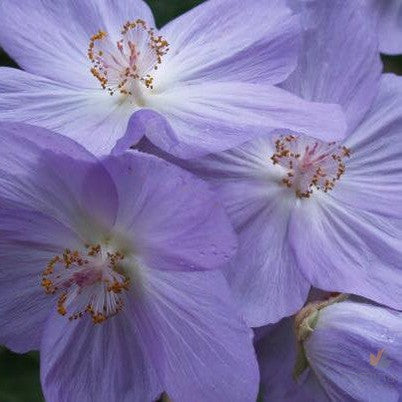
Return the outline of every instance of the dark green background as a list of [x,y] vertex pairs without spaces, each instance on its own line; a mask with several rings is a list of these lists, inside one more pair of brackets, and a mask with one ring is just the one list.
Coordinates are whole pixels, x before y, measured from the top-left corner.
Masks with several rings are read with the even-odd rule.
[[[17,355],[0,348],[0,402],[38,402],[43,401],[40,388],[39,379],[39,359],[37,353],[31,353],[24,355]],[[203,1],[204,0],[148,0],[148,2],[153,9],[158,26],[160,26]],[[385,71],[392,71],[402,75],[402,57],[384,57]],[[0,49],[0,66],[11,66],[16,67],[15,63]]]

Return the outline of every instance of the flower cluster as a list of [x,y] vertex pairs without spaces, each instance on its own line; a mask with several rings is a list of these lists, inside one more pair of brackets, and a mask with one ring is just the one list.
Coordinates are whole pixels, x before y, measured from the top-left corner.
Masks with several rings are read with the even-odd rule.
[[0,5],[0,44],[22,69],[0,67],[0,343],[18,353],[40,350],[42,389],[47,402],[115,401],[232,402],[279,401],[399,401],[402,397],[402,78],[382,72],[380,53],[402,53],[402,25],[394,21],[401,2],[325,0],[208,0],[158,30],[151,11],[143,0],[1,0]]

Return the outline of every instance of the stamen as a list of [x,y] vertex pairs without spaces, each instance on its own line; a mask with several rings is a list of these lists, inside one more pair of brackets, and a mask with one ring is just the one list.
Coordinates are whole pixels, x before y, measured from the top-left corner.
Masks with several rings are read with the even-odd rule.
[[169,43],[161,36],[156,35],[153,28],[149,28],[144,20],[138,19],[131,22],[129,21],[124,24],[121,32],[122,38],[113,44],[109,38],[107,32],[101,30],[90,38],[88,50],[88,56],[93,66],[91,70],[92,75],[100,82],[102,88],[108,91],[110,95],[114,95],[116,92],[127,96],[136,95],[134,91],[139,90],[134,83],[139,82],[149,89],[153,89],[154,81],[151,72],[158,69],[158,67],[162,62],[162,57],[169,51]]
[[294,189],[297,198],[309,198],[315,189],[327,192],[333,189],[336,183],[342,176],[345,172],[346,166],[343,160],[351,156],[351,150],[334,142],[326,143],[307,137],[300,137],[293,135],[280,137],[275,143],[275,152],[271,158],[273,165],[278,164],[288,170],[285,177],[282,179],[282,183],[289,188]]
[[65,250],[61,256],[56,256],[50,260],[42,274],[42,286],[47,294],[54,294],[61,292],[57,302],[57,310],[59,314],[64,316],[68,315],[69,320],[74,320],[80,318],[86,313],[90,314],[94,324],[101,323],[123,309],[123,301],[122,292],[129,290],[129,280],[119,271],[119,265],[125,256],[119,251],[114,252],[104,251],[100,245],[88,245],[85,257],[78,251]]

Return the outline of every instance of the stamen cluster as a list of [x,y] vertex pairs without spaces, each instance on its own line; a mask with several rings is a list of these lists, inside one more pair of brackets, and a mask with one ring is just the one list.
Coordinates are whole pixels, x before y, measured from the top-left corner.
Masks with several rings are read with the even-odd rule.
[[57,302],[57,312],[65,317],[70,309],[69,320],[74,320],[80,318],[87,312],[91,315],[93,323],[97,324],[118,313],[123,307],[122,291],[128,291],[130,282],[119,270],[119,263],[124,259],[124,255],[118,251],[112,253],[108,251],[104,252],[100,245],[88,245],[86,255],[82,255],[79,251],[66,249],[61,256],[56,256],[51,259],[45,269],[42,276],[42,286],[47,294],[54,294],[61,292]]
[[271,156],[272,163],[280,165],[288,170],[286,175],[281,182],[289,188],[293,188],[298,198],[309,198],[313,192],[314,189],[321,190],[325,193],[333,189],[336,183],[342,176],[345,172],[346,166],[343,159],[350,157],[351,152],[347,147],[338,145],[334,142],[329,143],[325,143],[315,139],[300,137],[293,135],[288,135],[280,138],[275,141],[275,153]]
[[92,64],[91,73],[100,83],[102,88],[108,91],[113,96],[116,92],[126,96],[134,95],[136,90],[135,81],[141,82],[147,89],[153,89],[154,79],[150,71],[157,70],[162,61],[162,57],[169,51],[169,44],[163,37],[156,34],[153,28],[149,28],[144,20],[138,19],[134,21],[129,21],[124,24],[121,31],[122,37],[115,43],[112,42],[107,32],[101,30],[90,38],[87,55]]

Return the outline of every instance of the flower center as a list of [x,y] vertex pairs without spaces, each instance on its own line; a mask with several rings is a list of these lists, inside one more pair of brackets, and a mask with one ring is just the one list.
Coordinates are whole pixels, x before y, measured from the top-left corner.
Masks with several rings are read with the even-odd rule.
[[145,21],[138,19],[132,22],[128,21],[123,27],[121,33],[121,37],[117,42],[113,42],[107,32],[101,30],[96,34],[91,37],[88,50],[88,57],[92,64],[91,72],[100,83],[102,88],[106,90],[112,95],[119,93],[123,95],[136,97],[141,96],[141,85],[152,90],[153,88],[154,79],[151,74],[153,70],[157,70],[162,61],[162,57],[169,51],[169,43],[161,36],[157,36],[152,28],[148,27]]
[[327,143],[308,137],[302,137],[291,135],[287,135],[279,138],[275,143],[275,152],[271,158],[274,165],[278,164],[287,170],[286,176],[282,179],[282,183],[288,187],[293,189],[298,198],[309,198],[313,192],[314,189],[326,192],[333,189],[336,183],[344,173],[346,168],[344,162],[344,158],[350,157],[351,151],[347,148],[334,142]]
[[62,256],[56,256],[52,258],[43,272],[42,281],[42,286],[47,294],[59,294],[57,305],[57,312],[64,316],[68,315],[69,321],[80,318],[86,313],[91,315],[93,323],[97,324],[118,313],[123,307],[123,291],[129,290],[129,280],[119,270],[119,264],[125,257],[120,251],[112,252],[105,250],[99,245],[88,246],[84,256],[78,251],[65,250]]

